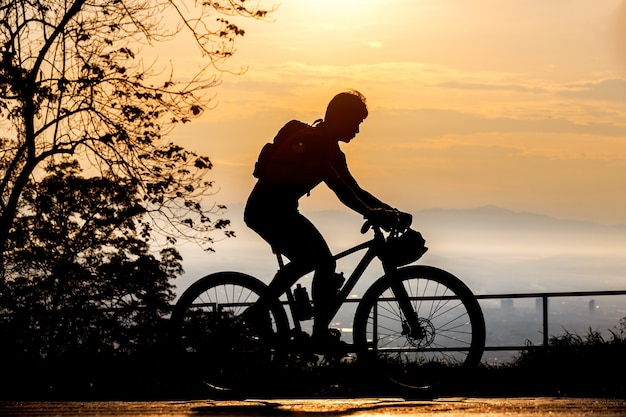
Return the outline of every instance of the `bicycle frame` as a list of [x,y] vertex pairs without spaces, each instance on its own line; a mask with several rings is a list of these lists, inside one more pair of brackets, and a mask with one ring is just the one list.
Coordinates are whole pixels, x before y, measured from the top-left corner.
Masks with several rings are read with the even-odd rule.
[[[277,256],[282,274],[290,274],[279,278],[280,287],[271,288],[258,278],[238,272],[224,271],[206,275],[194,283],[181,295],[171,315],[173,341],[180,352],[202,368],[203,380],[216,387],[234,387],[252,376],[263,374],[275,363],[284,367],[284,361],[311,361],[311,355],[328,357],[331,362],[340,358],[344,351],[353,352],[388,380],[405,388],[424,384],[415,367],[429,363],[448,363],[474,367],[480,363],[485,343],[485,324],[480,305],[470,289],[457,277],[439,268],[422,265],[408,265],[420,256],[419,240],[403,240],[404,248],[389,240],[398,236],[375,227],[373,238],[332,256],[335,262],[360,251],[356,264],[335,296],[327,301],[328,314],[336,316],[374,259],[381,259],[383,275],[368,285],[354,312],[352,344],[342,344],[341,353],[312,343],[308,334],[303,332],[291,287],[314,268],[307,271],[297,266],[283,265],[282,254]],[[249,309],[257,302],[262,310]],[[281,296],[287,293],[287,303]],[[269,298],[259,304],[264,295]],[[416,249],[413,256],[410,248]]]
[[[381,259],[383,275],[370,284],[356,307],[354,316],[352,345],[345,346],[380,368],[390,380],[404,386],[412,383],[413,366],[424,362],[447,362],[473,366],[480,362],[485,342],[484,318],[478,302],[468,287],[455,276],[439,268],[422,265],[409,265],[411,259],[417,260],[420,254],[402,256],[402,246],[390,245],[390,237],[381,229],[373,228],[373,238],[333,255],[335,262],[363,250],[341,288],[327,302],[328,313],[336,316],[374,259]],[[201,358],[204,367],[212,373],[211,382],[217,386],[236,385],[242,375],[249,375],[258,360],[273,362],[272,352],[277,352],[279,361],[289,358],[279,352],[309,355],[314,348],[315,355],[328,355],[333,359],[335,354],[313,346],[302,329],[292,288],[304,275],[313,271],[283,264],[282,255],[277,254],[280,270],[287,276],[281,277],[281,288],[271,288],[256,277],[234,271],[223,271],[204,276],[186,289],[176,304],[171,316],[172,332],[182,353]],[[265,295],[269,298],[260,307],[269,309],[267,317],[250,308]],[[275,296],[280,291],[287,294],[287,303]],[[418,247],[409,239],[406,248]]]
[[[375,258],[379,257],[379,248],[384,242],[384,237],[382,231],[377,227],[373,227],[374,237],[367,241],[348,249],[333,255],[335,261],[365,249],[367,250],[344,284],[335,298],[332,306],[332,316],[335,316],[368,267]],[[299,331],[301,330],[300,320],[295,316],[295,301],[291,285],[285,291],[290,309],[295,328]],[[409,304],[401,307],[406,316],[409,320],[409,324],[416,324],[417,320]],[[396,268],[387,264],[382,258],[381,260],[385,275],[392,273]],[[408,295],[401,285],[399,289],[394,289],[394,293],[398,294],[408,301]],[[281,253],[276,254],[278,261],[281,270],[284,266]],[[302,278],[303,274],[296,281]]]

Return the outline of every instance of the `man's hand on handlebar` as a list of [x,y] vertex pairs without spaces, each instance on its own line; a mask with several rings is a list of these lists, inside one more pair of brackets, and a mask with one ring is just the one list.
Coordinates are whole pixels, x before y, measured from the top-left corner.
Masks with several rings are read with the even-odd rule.
[[407,229],[411,225],[412,219],[412,214],[401,212],[395,209],[390,210],[381,208],[377,208],[370,211],[368,218],[369,221],[375,225],[378,226],[387,231],[395,230],[400,231]]
[[398,225],[397,229],[403,230],[407,229],[411,226],[412,222],[412,215],[409,213],[401,212],[396,210],[397,225]]

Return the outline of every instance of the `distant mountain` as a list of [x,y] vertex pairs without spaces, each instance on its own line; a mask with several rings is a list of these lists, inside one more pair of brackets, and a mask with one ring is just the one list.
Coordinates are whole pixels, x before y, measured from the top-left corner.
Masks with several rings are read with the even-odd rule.
[[458,247],[471,247],[477,250],[490,250],[497,251],[514,248],[534,251],[538,256],[556,252],[561,253],[571,250],[578,252],[595,252],[599,251],[622,252],[626,258],[626,225],[607,225],[585,221],[562,219],[533,213],[517,212],[494,206],[485,206],[467,210],[453,209],[430,209],[417,212],[414,216],[414,225],[433,239]]
[[469,227],[502,228],[529,228],[533,230],[543,230],[550,229],[554,230],[575,229],[579,230],[612,231],[626,233],[626,225],[608,225],[585,221],[565,219],[561,219],[544,215],[526,212],[518,212],[492,205],[468,209],[442,209],[436,208],[419,211],[415,216],[419,219],[441,222],[450,226]]
[[[528,246],[533,247],[552,246],[587,248],[591,250],[606,249],[623,251],[626,258],[626,224],[609,225],[580,220],[562,219],[540,214],[525,212],[519,212],[493,205],[487,205],[481,207],[466,209],[456,209],[434,208],[413,212],[413,227],[423,233],[428,241],[444,242],[456,246],[478,247],[483,246]],[[333,242],[340,247],[355,243],[364,238],[359,232],[364,221],[361,216],[347,209],[313,211],[305,208],[301,211],[317,226],[332,246]],[[244,239],[251,233],[242,222],[243,207],[239,205],[229,206],[227,217],[231,219],[238,235]]]

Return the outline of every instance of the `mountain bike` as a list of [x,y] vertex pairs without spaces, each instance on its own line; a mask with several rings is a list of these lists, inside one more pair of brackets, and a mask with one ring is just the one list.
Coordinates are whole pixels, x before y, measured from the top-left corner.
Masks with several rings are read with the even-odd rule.
[[[362,257],[339,291],[332,307],[335,315],[342,307],[370,264],[377,258],[381,261],[384,274],[367,289],[357,306],[353,321],[353,341],[346,349],[356,355],[357,362],[365,363],[371,372],[379,372],[395,384],[410,387],[423,383],[417,378],[424,367],[440,366],[469,368],[479,365],[485,345],[485,322],[479,303],[469,288],[453,274],[432,266],[412,265],[427,249],[420,233],[411,229],[386,232],[366,222],[361,232],[374,231],[372,239],[333,256],[337,260],[363,250]],[[268,287],[258,278],[238,272],[218,272],[207,275],[194,283],[181,295],[171,315],[172,334],[181,353],[207,385],[220,390],[234,389],[248,381],[258,381],[259,375],[270,375],[280,368],[321,356],[332,361],[333,353],[313,351],[307,344],[307,334],[302,331],[301,320],[310,319],[310,315],[301,316],[302,300],[298,300],[292,288],[285,288],[286,299],[271,299],[261,313],[248,314],[254,304]],[[277,254],[279,269],[284,267],[281,255]]]

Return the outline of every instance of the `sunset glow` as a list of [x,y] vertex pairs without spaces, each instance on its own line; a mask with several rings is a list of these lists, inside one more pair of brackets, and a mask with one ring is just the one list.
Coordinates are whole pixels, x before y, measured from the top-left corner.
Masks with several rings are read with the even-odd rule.
[[[554,2],[537,1],[515,2],[441,0],[422,1],[314,2],[296,0],[281,4],[269,22],[243,22],[247,30],[230,65],[248,68],[243,76],[226,75],[216,91],[216,109],[206,112],[202,119],[174,133],[177,139],[212,156],[220,191],[216,199],[226,203],[243,203],[252,185],[251,169],[260,148],[287,121],[294,118],[310,122],[322,116],[327,101],[337,92],[354,87],[367,96],[370,114],[356,140],[344,147],[353,171],[364,187],[408,212],[431,207],[465,208],[493,204],[514,210],[535,212],[558,217],[608,223],[626,223],[626,79],[626,67],[616,46],[623,20],[621,0]],[[306,202],[317,208],[337,207],[328,194],[321,191],[322,197]]]

